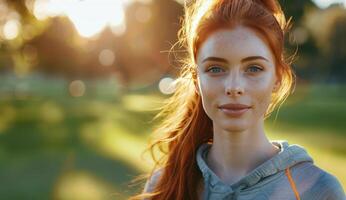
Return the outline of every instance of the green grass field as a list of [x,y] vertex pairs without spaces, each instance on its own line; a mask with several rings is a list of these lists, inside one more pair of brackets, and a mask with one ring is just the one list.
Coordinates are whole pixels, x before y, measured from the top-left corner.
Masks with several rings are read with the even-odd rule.
[[[140,91],[106,97],[101,95],[97,96],[86,95],[78,98],[73,98],[62,92],[54,94],[49,88],[49,80],[45,89],[49,95],[21,95],[0,95],[0,191],[1,199],[94,199],[125,199],[141,188],[137,186],[129,187],[130,181],[136,176],[150,169],[151,163],[141,159],[140,155],[146,146],[147,139],[152,130],[152,125],[150,121],[155,114],[153,110],[165,96]],[[284,139],[304,146],[313,157],[317,165],[333,174],[346,186],[346,135],[345,131],[346,105],[345,86],[306,85],[299,86],[295,92],[280,109],[278,115],[275,111],[267,121],[266,129],[271,139]]]

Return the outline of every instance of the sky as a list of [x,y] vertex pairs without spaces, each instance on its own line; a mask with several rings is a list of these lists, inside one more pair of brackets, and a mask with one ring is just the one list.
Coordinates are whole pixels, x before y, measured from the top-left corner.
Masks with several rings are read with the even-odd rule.
[[312,0],[321,8],[325,8],[329,6],[330,4],[335,3],[343,3],[346,8],[346,0]]

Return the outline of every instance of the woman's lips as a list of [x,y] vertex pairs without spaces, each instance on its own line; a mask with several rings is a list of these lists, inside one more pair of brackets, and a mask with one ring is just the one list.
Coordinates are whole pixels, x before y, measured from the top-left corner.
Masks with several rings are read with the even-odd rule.
[[248,111],[250,108],[234,109],[224,108],[220,108],[223,113],[229,116],[234,117],[239,117]]

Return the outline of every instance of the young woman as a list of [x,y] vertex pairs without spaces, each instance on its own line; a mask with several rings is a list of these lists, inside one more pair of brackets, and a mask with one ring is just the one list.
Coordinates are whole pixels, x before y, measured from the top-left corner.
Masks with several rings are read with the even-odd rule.
[[154,159],[157,164],[150,175],[143,193],[131,198],[136,199],[171,200],[206,199],[218,200],[225,199],[255,200],[277,199],[284,200],[303,199],[310,200],[330,199],[337,200],[345,199],[343,188],[336,178],[313,164],[313,160],[302,146],[289,144],[285,141],[269,141],[264,130],[264,121],[278,104],[282,103],[290,93],[294,82],[294,74],[283,56],[284,46],[284,34],[288,25],[279,4],[276,0],[203,0],[186,6],[185,24],[180,34],[183,43],[188,50],[188,58],[179,78],[177,79],[175,92],[158,116],[164,118],[162,123],[156,130],[162,137],[152,144],[151,150],[158,146],[164,156],[159,160]]

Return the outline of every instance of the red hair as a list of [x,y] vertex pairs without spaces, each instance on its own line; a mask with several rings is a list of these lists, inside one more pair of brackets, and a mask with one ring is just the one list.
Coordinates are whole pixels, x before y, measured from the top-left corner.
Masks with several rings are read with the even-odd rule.
[[[182,28],[179,33],[180,42],[188,51],[188,56],[183,60],[184,64],[179,77],[175,83],[176,91],[168,100],[155,119],[161,118],[161,123],[155,128],[155,134],[161,136],[148,147],[151,152],[155,165],[149,176],[152,176],[154,171],[160,168],[161,174],[152,191],[132,197],[133,200],[145,198],[156,200],[179,199],[198,199],[198,193],[197,189],[202,179],[202,175],[196,163],[196,152],[198,147],[203,143],[209,142],[212,143],[213,137],[213,125],[211,120],[206,114],[202,106],[202,100],[196,90],[196,83],[197,79],[196,70],[196,56],[201,44],[213,31],[226,28],[231,28],[237,25],[242,25],[251,28],[260,34],[265,39],[272,51],[275,59],[277,76],[281,84],[277,91],[272,96],[272,101],[267,110],[266,117],[272,112],[276,105],[283,102],[291,92],[294,80],[294,74],[289,65],[284,58],[284,34],[288,26],[280,6],[276,0],[198,0],[189,5],[185,5],[185,19]],[[161,159],[156,159],[154,152],[157,146],[162,154]]]

